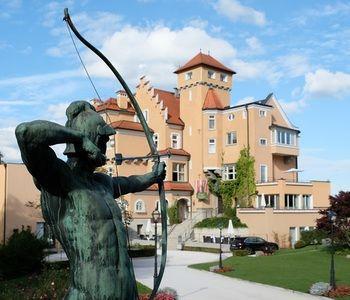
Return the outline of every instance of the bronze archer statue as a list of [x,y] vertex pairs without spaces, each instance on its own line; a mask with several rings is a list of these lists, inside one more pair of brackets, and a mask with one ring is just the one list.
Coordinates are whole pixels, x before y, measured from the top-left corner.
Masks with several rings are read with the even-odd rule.
[[[95,168],[105,164],[106,143],[115,132],[103,119],[88,102],[78,101],[70,104],[66,112],[68,120],[65,127],[48,121],[35,121],[18,125],[16,129],[16,135],[23,161],[34,178],[35,184],[41,192],[41,205],[44,218],[65,250],[70,263],[71,285],[65,299],[101,299],[136,300],[137,292],[135,277],[127,251],[126,233],[119,207],[114,199],[124,194],[142,191],[154,183],[161,182],[165,177],[165,166],[163,162],[155,164],[152,172],[144,175],[125,177],[111,177],[104,174],[94,172]],[[63,143],[67,144],[65,152],[68,158],[67,163],[58,158],[50,146]]]

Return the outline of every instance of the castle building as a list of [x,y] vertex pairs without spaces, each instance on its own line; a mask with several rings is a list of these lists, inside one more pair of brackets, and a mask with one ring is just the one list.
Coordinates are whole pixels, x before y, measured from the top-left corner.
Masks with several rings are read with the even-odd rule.
[[[272,241],[277,240],[282,244],[285,239],[286,245],[299,239],[301,231],[314,227],[320,209],[329,206],[330,183],[326,181],[300,182],[298,176],[298,162],[300,130],[291,123],[275,96],[271,93],[264,99],[244,104],[231,106],[231,93],[235,72],[209,55],[199,53],[176,71],[177,85],[174,92],[157,89],[143,76],[136,88],[135,94],[147,122],[153,133],[153,137],[160,154],[169,156],[161,156],[167,167],[167,175],[165,181],[166,198],[169,206],[177,205],[180,221],[198,220],[222,213],[222,200],[208,192],[208,177],[213,176],[232,181],[235,177],[235,165],[243,148],[248,146],[255,161],[255,171],[257,186],[257,195],[252,207],[237,208],[237,216],[248,225],[250,235],[256,235]],[[116,167],[112,159],[116,153],[121,153],[125,156],[143,156],[149,153],[148,145],[141,125],[124,91],[118,91],[116,97],[103,101],[93,100],[96,110],[115,128],[116,134],[109,140],[107,154],[110,160],[106,167],[106,171],[113,175],[143,174],[150,171],[153,164],[150,160],[140,159],[125,162],[120,166]],[[124,196],[128,204],[128,210],[132,212],[133,220],[131,226],[137,234],[145,234],[146,224],[153,210],[159,206],[156,185],[145,191]]]

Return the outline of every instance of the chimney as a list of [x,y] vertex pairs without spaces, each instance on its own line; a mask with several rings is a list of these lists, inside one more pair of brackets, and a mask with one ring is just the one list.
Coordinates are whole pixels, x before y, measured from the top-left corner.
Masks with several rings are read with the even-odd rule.
[[128,107],[128,97],[125,91],[123,90],[119,90],[119,92],[118,90],[116,94],[117,96],[117,102],[118,106],[122,109],[127,109]]

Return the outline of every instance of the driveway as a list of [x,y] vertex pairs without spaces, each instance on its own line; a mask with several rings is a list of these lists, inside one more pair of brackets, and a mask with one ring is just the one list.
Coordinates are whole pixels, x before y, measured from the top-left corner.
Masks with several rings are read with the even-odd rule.
[[[251,282],[227,277],[210,272],[191,269],[186,266],[197,263],[214,261],[218,261],[218,255],[209,253],[181,251],[168,251],[168,255],[167,264],[162,282],[160,287],[172,287],[178,292],[180,299],[201,300],[210,300],[214,299],[221,300],[231,300],[235,299],[244,300],[269,300],[273,299],[294,300],[304,300],[327,299],[330,298],[319,297],[276,287]],[[153,286],[154,258],[135,258],[133,261],[137,280],[150,287]]]

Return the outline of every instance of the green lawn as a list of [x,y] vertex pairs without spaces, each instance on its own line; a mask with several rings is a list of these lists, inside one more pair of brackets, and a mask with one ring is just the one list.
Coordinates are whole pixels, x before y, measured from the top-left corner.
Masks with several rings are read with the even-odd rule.
[[[0,300],[12,300],[35,299],[48,299],[52,300],[57,299],[63,299],[68,287],[69,276],[69,272],[67,268],[45,268],[41,274],[28,276],[5,281],[0,281]],[[139,294],[148,294],[152,290],[138,282],[137,283]]]
[[[291,249],[281,250],[274,255],[270,256],[252,257],[230,257],[224,261],[223,265],[232,267],[234,271],[223,273],[223,275],[281,287],[303,292],[308,292],[309,287],[314,283],[320,281],[329,282],[329,276],[330,256],[328,252],[312,247],[304,247],[306,248],[295,250]],[[350,285],[350,260],[343,256],[335,256],[335,262],[336,276],[337,284],[342,285],[343,284]],[[206,263],[189,266],[196,269],[209,270],[209,266],[217,265],[218,261],[214,263]],[[350,298],[340,298],[342,299],[350,299]]]

